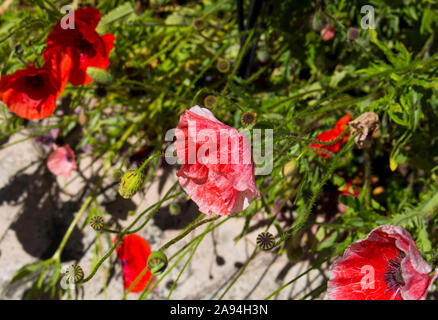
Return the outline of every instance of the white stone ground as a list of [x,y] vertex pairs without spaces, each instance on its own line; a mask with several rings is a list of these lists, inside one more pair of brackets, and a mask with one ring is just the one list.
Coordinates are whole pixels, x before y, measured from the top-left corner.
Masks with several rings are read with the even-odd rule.
[[[73,201],[78,198],[78,191],[84,184],[83,179],[75,172],[67,183],[64,178],[58,177],[55,182],[45,168],[46,154],[31,139],[0,150],[0,287],[2,291],[14,274],[23,264],[37,261],[39,257],[53,253],[48,248],[52,242],[60,225],[64,227],[69,224],[62,221],[64,217],[73,217],[81,203]],[[244,220],[233,218],[205,237],[179,280],[170,299],[218,299],[245,261],[250,256],[255,245],[255,239],[261,229],[254,231],[235,244],[234,238],[241,232]],[[275,255],[269,252],[261,252],[249,265],[247,269],[223,299],[263,299],[279,287],[307,269],[309,263],[290,264],[284,254],[279,256],[273,261]],[[155,219],[139,233],[156,249],[178,234],[181,230],[182,220],[192,219],[196,214],[196,207],[191,201],[183,202],[182,212],[178,217],[165,212],[159,212]],[[103,292],[103,275],[110,270],[107,261],[91,281],[87,282],[77,296],[72,297],[78,299],[121,299],[124,295],[121,268],[114,254],[110,257],[113,262],[113,277]],[[64,267],[77,262],[87,275],[91,268],[94,253],[96,233],[87,224],[81,232],[79,230],[66,247],[72,257],[89,247],[85,255],[79,254],[80,260],[71,259],[62,263]],[[117,193],[117,185],[98,197],[101,210],[111,211],[122,227],[127,225],[136,217],[127,215],[127,211],[136,207],[133,203],[119,198],[115,201]],[[274,299],[298,299],[304,296],[326,279],[323,271],[314,270],[280,292]],[[154,183],[144,196],[138,194],[132,199],[136,205],[141,202],[139,211],[158,200],[175,181],[175,176],[173,171],[160,192],[158,190],[158,183]],[[164,299],[168,297],[170,287],[185,263],[185,258],[158,286],[158,290],[148,297],[152,299]],[[29,285],[24,283],[3,292],[0,299],[21,299]],[[187,241],[202,232],[203,226],[169,249],[168,256],[170,256]],[[8,143],[17,141],[24,136],[14,135]],[[127,299],[137,299],[139,294],[129,294]],[[103,247],[107,248],[105,236],[101,236]],[[111,215],[106,213],[104,221],[110,221]],[[62,195],[57,187],[65,191]],[[87,167],[84,162],[80,169]],[[45,184],[46,179],[52,180]]]

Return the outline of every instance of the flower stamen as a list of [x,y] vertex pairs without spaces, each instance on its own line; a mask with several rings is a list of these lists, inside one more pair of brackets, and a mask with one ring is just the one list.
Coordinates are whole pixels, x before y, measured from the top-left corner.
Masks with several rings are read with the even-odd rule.
[[388,263],[387,267],[385,268],[384,277],[387,287],[385,294],[389,291],[395,292],[396,296],[400,294],[400,290],[405,284],[402,274],[401,265],[401,260],[405,257],[404,253],[401,252],[391,259],[387,259]]

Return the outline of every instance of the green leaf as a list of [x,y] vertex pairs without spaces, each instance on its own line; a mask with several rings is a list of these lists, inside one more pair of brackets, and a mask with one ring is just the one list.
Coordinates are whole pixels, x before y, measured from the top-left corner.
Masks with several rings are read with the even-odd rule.
[[426,8],[423,13],[422,19],[421,21],[420,34],[424,35],[426,33],[431,33],[432,31],[432,22],[433,24],[435,14],[434,13],[430,8]]
[[93,67],[88,67],[87,70],[87,74],[97,82],[104,84],[107,84],[112,82],[113,80],[113,76],[112,78],[111,74],[106,71],[105,70]]
[[9,284],[12,284],[28,276],[34,272],[42,267],[43,267],[43,262],[36,262],[34,263],[28,264],[23,266],[23,267],[18,270],[12,279]]
[[129,2],[125,2],[124,4],[112,10],[105,15],[101,20],[97,28],[96,29],[97,32],[101,34],[106,32],[109,25],[114,22],[121,19],[126,18],[133,13],[134,13],[134,10],[132,6]]

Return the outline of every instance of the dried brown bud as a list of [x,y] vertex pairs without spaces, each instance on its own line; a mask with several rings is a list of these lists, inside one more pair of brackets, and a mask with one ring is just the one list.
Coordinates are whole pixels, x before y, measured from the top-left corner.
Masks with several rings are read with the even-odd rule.
[[359,132],[355,139],[356,146],[361,149],[365,147],[369,147],[371,145],[371,141],[374,133],[378,130],[379,126],[379,119],[376,113],[372,112],[365,112],[354,120],[349,122],[349,125],[352,131],[351,134],[354,135]]

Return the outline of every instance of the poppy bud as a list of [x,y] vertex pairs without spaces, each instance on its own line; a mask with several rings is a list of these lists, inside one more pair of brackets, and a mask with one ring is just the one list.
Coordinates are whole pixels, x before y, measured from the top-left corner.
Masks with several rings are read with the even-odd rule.
[[132,197],[136,192],[140,190],[143,185],[144,180],[144,176],[140,170],[137,170],[129,169],[122,178],[119,189],[119,193],[123,198],[128,199],[132,198]]
[[82,269],[79,265],[72,265],[66,270],[65,275],[65,276],[68,282],[76,283],[83,279],[84,275],[84,273]]
[[149,270],[155,275],[159,275],[163,273],[166,268],[167,268],[168,262],[166,255],[161,251],[155,251],[153,252],[152,252],[148,259],[147,265]]
[[169,210],[172,215],[177,215],[179,214],[181,210],[179,205],[175,203],[172,203],[171,205],[170,203]]
[[297,169],[296,162],[293,160],[290,161],[284,165],[281,172],[283,178],[284,177],[291,176],[296,170]]
[[260,233],[257,238],[257,244],[261,250],[269,250],[273,248],[275,244],[275,240],[273,235],[271,233],[267,232],[262,232],[264,233]]
[[217,102],[217,98],[213,95],[207,95],[204,100],[204,104],[207,108],[211,109],[215,106]]
[[98,231],[102,230],[104,225],[104,221],[102,217],[100,216],[93,216],[90,220],[90,224],[93,229],[97,231]]
[[241,117],[241,121],[243,125],[247,126],[251,126],[251,125],[255,124],[257,116],[256,115],[256,114],[250,111],[246,111],[248,112],[243,113]]
[[229,71],[230,67],[230,62],[228,60],[221,58],[220,57],[217,61],[217,68],[219,72],[223,73],[227,73]]

